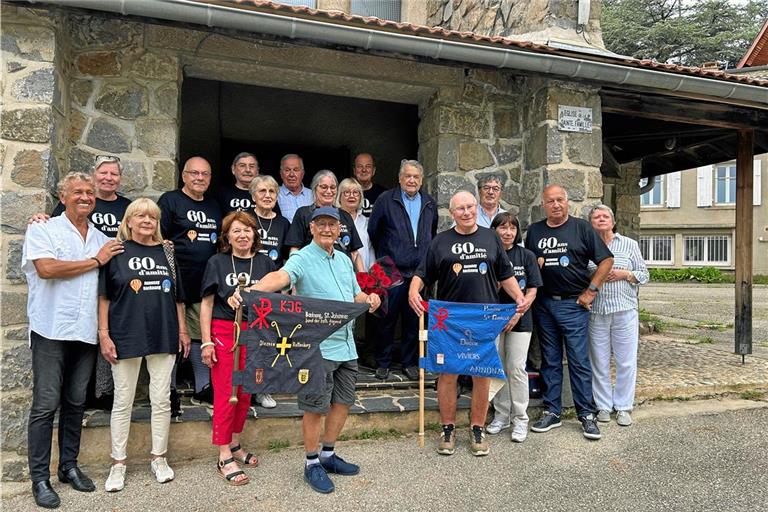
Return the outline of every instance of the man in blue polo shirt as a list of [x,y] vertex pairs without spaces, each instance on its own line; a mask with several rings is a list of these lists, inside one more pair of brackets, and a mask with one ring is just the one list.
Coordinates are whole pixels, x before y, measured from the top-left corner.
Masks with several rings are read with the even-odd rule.
[[[320,343],[326,374],[326,393],[319,395],[298,395],[298,407],[303,410],[303,434],[306,457],[304,479],[315,491],[323,493],[333,492],[335,486],[328,476],[328,472],[344,475],[356,475],[359,471],[359,466],[346,462],[334,453],[334,444],[344,425],[350,407],[355,401],[355,386],[358,370],[357,355],[353,333],[353,323],[351,322]],[[310,231],[314,239],[310,244],[292,254],[282,269],[269,273],[251,289],[259,291],[274,292],[294,286],[298,295],[314,298],[370,304],[370,313],[380,306],[380,298],[375,294],[362,293],[357,282],[351,261],[346,255],[336,252],[333,247],[340,234],[340,215],[335,207],[319,207],[313,211],[310,223]],[[322,449],[318,454],[321,429],[323,430]]]

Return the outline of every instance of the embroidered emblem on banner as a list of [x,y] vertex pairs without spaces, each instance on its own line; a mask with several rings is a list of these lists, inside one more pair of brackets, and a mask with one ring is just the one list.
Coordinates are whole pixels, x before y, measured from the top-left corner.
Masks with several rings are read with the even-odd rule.
[[298,380],[302,385],[307,383],[308,381],[309,383],[309,378],[310,370],[308,369],[300,369],[298,373]]

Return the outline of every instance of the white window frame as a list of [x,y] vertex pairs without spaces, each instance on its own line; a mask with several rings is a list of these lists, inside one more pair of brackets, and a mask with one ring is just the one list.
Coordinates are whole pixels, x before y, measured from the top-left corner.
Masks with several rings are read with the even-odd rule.
[[[665,174],[664,175],[656,176],[653,189],[641,195],[641,208],[647,208],[651,209],[656,208],[662,208],[666,207],[667,186]],[[653,203],[643,204],[643,197],[651,197],[651,194],[658,188],[659,192],[659,203]]]
[[[732,258],[733,240],[731,234],[718,234],[714,235],[683,235],[683,264],[687,266],[730,266]],[[727,244],[726,253],[727,253],[726,260],[711,260],[709,253],[709,246],[712,239],[725,240]],[[687,248],[688,242],[692,239],[701,240],[703,244],[703,250],[704,254],[702,260],[689,260]]]
[[[648,256],[645,260],[646,263],[652,265],[673,265],[675,260],[675,236],[671,234],[656,234],[652,235],[641,235],[639,238],[640,246],[647,240],[648,244]],[[670,251],[669,259],[657,259],[654,249],[654,243],[657,239],[666,239],[669,241]]]
[[[713,174],[714,180],[713,194],[714,204],[719,205],[735,205],[736,201],[736,166],[734,162],[733,164],[717,165]],[[724,193],[724,201],[718,201],[719,190],[722,185],[725,188]],[[726,174],[722,179],[718,176],[721,170],[725,170]],[[730,197],[731,186],[730,185],[733,181],[733,197]]]

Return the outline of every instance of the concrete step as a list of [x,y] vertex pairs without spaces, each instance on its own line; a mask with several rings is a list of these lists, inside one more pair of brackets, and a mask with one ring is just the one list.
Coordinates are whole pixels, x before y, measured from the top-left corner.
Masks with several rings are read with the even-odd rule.
[[[365,389],[358,392],[358,400],[352,408],[344,429],[342,439],[368,438],[381,436],[414,433],[418,432],[418,390],[413,388],[383,390]],[[273,395],[279,405],[273,409],[252,406],[241,440],[246,447],[255,453],[302,444],[301,429],[302,412],[297,407],[295,396],[285,395]],[[182,422],[171,424],[168,456],[171,461],[215,457],[216,449],[211,444],[211,423],[212,409],[194,404],[186,396],[182,398]],[[80,460],[81,464],[108,464],[110,453],[109,411],[87,410],[84,422]],[[147,459],[151,448],[150,405],[143,401],[137,403],[134,409],[128,446],[128,459],[135,462]],[[425,422],[428,427],[427,437],[431,438],[437,435],[439,420],[437,398],[434,389],[425,392]],[[457,401],[457,426],[464,427],[468,425],[471,396],[463,393]],[[536,418],[541,400],[533,399],[530,404],[529,415]],[[54,455],[59,451],[54,447]]]

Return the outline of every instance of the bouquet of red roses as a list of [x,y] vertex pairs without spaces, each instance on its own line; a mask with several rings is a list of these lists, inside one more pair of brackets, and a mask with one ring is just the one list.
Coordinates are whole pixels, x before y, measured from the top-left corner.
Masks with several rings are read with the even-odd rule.
[[387,313],[388,305],[387,298],[388,294],[387,290],[403,283],[403,279],[402,275],[396,267],[392,259],[388,256],[384,256],[376,261],[371,267],[368,272],[359,272],[355,274],[359,285],[362,291],[368,294],[375,293],[381,298],[381,305],[374,314],[381,317]]

